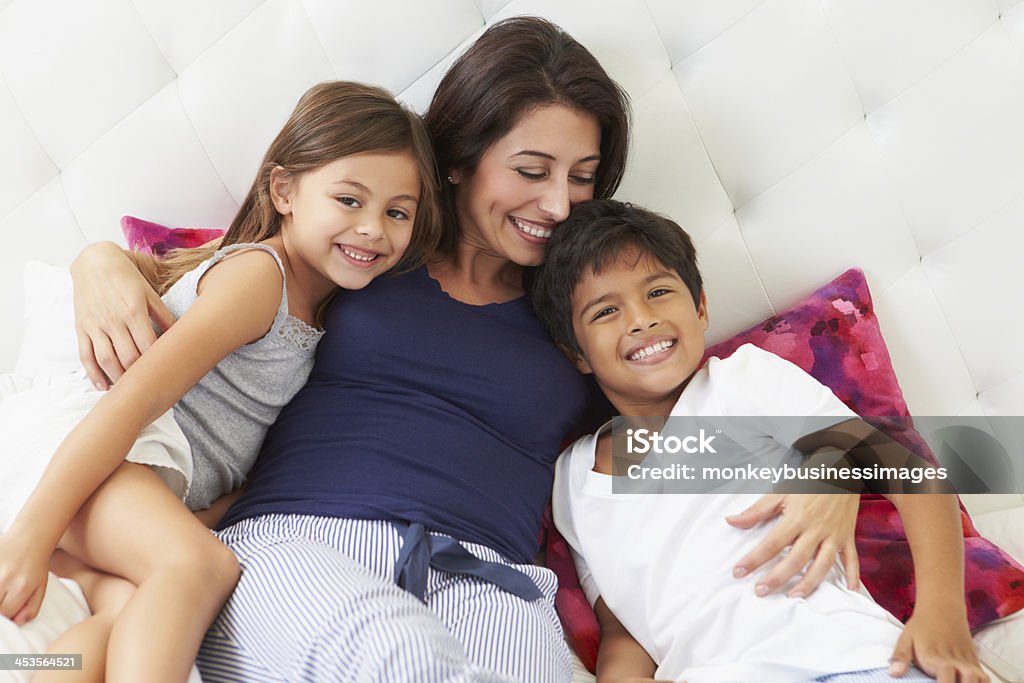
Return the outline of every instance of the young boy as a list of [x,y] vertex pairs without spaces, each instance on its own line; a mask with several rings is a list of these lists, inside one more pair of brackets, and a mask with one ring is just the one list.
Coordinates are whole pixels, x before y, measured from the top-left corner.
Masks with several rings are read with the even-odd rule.
[[[913,651],[923,666],[944,681],[984,681],[969,634],[963,597],[959,521],[954,496],[892,494],[914,551],[919,590],[915,612],[901,636],[901,624],[864,594],[848,590],[837,564],[811,596],[755,595],[758,572],[736,580],[727,568],[767,534],[770,524],[749,532],[728,526],[723,517],[746,508],[760,496],[739,494],[677,495],[613,495],[611,433],[607,426],[567,448],[556,465],[553,507],[556,524],[573,549],[581,583],[603,627],[598,669],[600,680],[773,681],[887,681],[898,640],[900,652]],[[713,358],[701,367],[708,314],[693,244],[678,224],[642,209],[613,201],[591,201],[577,207],[553,235],[533,289],[534,305],[542,322],[581,372],[592,373],[610,401],[623,416],[815,416],[815,427],[798,428],[802,421],[772,418],[750,421],[781,455],[833,446],[849,451],[881,437],[822,385],[791,363],[750,345],[742,347],[726,360]],[[899,681],[933,680],[913,667]]]

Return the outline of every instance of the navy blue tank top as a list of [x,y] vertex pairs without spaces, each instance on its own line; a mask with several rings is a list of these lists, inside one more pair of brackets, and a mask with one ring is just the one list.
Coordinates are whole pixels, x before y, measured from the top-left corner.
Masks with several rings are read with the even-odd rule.
[[474,306],[450,298],[423,267],[398,277],[380,277],[363,290],[340,292],[326,312],[325,329],[309,381],[282,412],[268,433],[244,494],[221,521],[222,528],[248,517],[276,513],[417,522],[462,541],[481,543],[517,562],[530,562],[536,550],[540,516],[551,491],[554,463],[563,440],[579,425],[587,409],[588,385],[550,340],[535,317],[527,296],[502,304]]

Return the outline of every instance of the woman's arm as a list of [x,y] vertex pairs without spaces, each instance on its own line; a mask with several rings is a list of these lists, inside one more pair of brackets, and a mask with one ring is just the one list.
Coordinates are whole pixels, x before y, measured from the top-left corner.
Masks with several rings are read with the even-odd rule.
[[161,336],[60,444],[42,478],[5,535],[0,538],[0,614],[13,619],[30,601],[37,610],[45,587],[48,558],[83,503],[122,462],[143,428],[169,409],[218,362],[240,346],[262,337],[270,328],[281,302],[282,277],[276,261],[261,252],[245,252],[224,261],[204,275],[202,294],[177,324]]
[[[734,568],[734,576],[743,577],[780,554],[784,548],[791,546],[791,552],[759,581],[756,589],[759,595],[766,595],[778,589],[810,565],[802,578],[787,594],[792,597],[811,595],[832,567],[837,551],[843,561],[848,587],[855,590],[859,584],[859,565],[854,536],[860,497],[857,493],[844,494],[769,494],[740,514],[727,518],[727,523],[740,528],[748,528],[781,515],[782,519],[758,546],[740,560]],[[910,459],[924,465],[928,464],[861,419],[854,418],[802,437],[793,446],[813,458],[818,452],[851,452],[851,456],[865,460],[886,459],[905,465]]]
[[602,597],[598,599],[594,607],[601,629],[601,639],[598,652],[597,669],[597,683],[655,683],[654,676],[657,666],[646,651],[630,634],[607,606]]
[[777,556],[788,546],[791,552],[759,580],[755,589],[761,597],[772,593],[810,565],[802,578],[787,594],[791,597],[805,597],[813,593],[832,567],[838,552],[843,564],[848,587],[855,591],[859,584],[859,564],[854,535],[860,499],[860,494],[767,494],[751,507],[725,520],[734,527],[747,529],[781,515],[781,520],[756,547],[739,560],[733,570],[735,578],[746,576]]
[[158,274],[158,262],[153,258],[133,252],[124,251],[112,242],[102,242],[87,246],[72,264],[70,270],[74,286],[75,317],[80,359],[90,379],[99,390],[107,389],[113,381],[119,380],[124,373],[156,339],[150,320],[166,331],[174,322],[174,318],[155,291]]

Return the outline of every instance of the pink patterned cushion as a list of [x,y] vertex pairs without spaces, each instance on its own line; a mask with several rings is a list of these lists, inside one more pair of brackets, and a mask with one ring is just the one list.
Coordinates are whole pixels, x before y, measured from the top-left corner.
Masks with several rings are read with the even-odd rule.
[[130,216],[123,216],[120,223],[123,234],[130,249],[155,256],[159,258],[172,249],[197,247],[223,235],[224,231],[220,229],[200,228],[171,228]]
[[592,673],[596,672],[596,665],[600,639],[600,626],[595,614],[579,582],[569,545],[553,525],[551,508],[548,504],[542,519],[542,528],[544,555],[544,561],[547,567],[555,573],[558,579],[558,586],[555,598],[555,606],[569,641],[584,666]]
[[[853,410],[868,419],[906,447],[934,462],[934,456],[914,429],[879,328],[863,272],[852,268],[790,309],[707,349],[705,356],[729,357],[742,344],[751,343],[791,361],[826,385]],[[863,495],[856,532],[862,580],[877,602],[904,622],[911,615],[915,593],[912,562],[902,523],[893,505],[879,495]],[[1024,608],[1024,569],[1002,550],[979,536],[966,512],[961,508],[965,542],[966,576],[965,596],[972,630]],[[596,619],[578,584],[573,563],[561,561],[570,549],[548,520],[547,552],[551,568],[559,575],[560,587],[555,601],[570,641],[587,667],[593,672],[599,639]]]
[[875,317],[871,299],[862,270],[851,269],[788,310],[707,349],[704,357],[728,358],[740,345],[751,343],[792,362],[832,389],[836,396],[862,416],[910,416],[891,364],[890,358]]

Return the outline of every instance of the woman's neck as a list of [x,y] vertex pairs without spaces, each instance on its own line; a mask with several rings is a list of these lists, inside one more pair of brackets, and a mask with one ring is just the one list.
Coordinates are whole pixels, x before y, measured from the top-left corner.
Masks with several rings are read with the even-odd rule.
[[506,302],[523,295],[522,277],[523,271],[522,267],[501,256],[489,252],[463,239],[457,246],[454,252],[428,264],[428,271],[431,277],[436,280],[450,297],[468,304],[481,305]]

